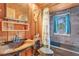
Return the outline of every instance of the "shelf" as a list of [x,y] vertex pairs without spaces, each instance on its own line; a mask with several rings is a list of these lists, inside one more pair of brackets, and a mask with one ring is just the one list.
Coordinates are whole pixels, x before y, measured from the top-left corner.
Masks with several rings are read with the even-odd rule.
[[10,23],[17,24],[28,25],[27,23],[18,22],[8,21],[3,21],[1,22]]
[[27,22],[27,20],[17,19],[5,17],[5,21],[7,18],[7,20],[12,21],[16,21],[23,22]]
[[4,31],[29,31],[27,30],[1,30]]
[[[25,23],[20,23],[9,21],[2,21],[2,31],[29,31],[29,24],[28,23],[24,24]],[[16,27],[17,25],[17,29]],[[18,27],[19,26],[21,27]],[[25,30],[25,28],[26,28],[26,29]]]

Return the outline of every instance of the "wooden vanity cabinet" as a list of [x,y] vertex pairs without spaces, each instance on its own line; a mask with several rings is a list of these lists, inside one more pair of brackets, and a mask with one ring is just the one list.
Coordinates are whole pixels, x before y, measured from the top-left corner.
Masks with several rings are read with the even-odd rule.
[[21,52],[20,51],[19,56],[32,56],[33,55],[33,51],[32,47],[29,47],[27,48]]

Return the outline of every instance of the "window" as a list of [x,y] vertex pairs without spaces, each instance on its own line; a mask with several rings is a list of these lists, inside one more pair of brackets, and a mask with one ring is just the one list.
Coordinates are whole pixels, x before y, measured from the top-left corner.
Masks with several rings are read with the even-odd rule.
[[64,14],[56,15],[54,17],[54,34],[63,35],[69,35],[70,33],[70,14],[68,13]]

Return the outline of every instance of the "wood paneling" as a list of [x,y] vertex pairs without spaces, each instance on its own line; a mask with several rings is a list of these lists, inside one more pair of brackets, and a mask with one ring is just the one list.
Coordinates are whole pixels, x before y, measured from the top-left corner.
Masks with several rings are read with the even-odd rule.
[[[37,33],[39,33],[40,37],[42,34],[41,35],[42,31],[42,27],[41,29],[42,25],[41,27],[42,23],[42,21],[41,17],[42,19],[41,15],[38,17],[36,24],[35,25],[34,17],[32,10],[32,8],[29,4],[29,14],[30,26],[30,32],[31,38],[34,38],[35,32]],[[35,31],[35,27],[36,25],[36,31]],[[38,7],[37,9],[39,9]],[[41,14],[41,12],[39,13]]]
[[2,3],[0,3],[0,41],[4,41],[3,42],[7,41],[7,32],[3,32],[2,29],[2,21],[5,16],[5,11],[6,13],[5,9],[6,11],[6,4]]
[[0,3],[0,18],[3,18],[5,15],[5,4],[4,3]]
[[13,3],[9,4],[6,4],[8,8],[11,8],[15,10],[15,19],[18,19],[20,15],[24,15],[24,13],[26,17],[28,14],[28,8],[27,10],[28,6],[26,4],[26,7],[23,7],[22,5],[14,3],[12,4]]

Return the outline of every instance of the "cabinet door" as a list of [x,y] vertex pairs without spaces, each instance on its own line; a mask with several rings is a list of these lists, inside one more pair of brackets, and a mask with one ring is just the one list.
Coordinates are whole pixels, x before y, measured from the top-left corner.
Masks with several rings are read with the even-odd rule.
[[6,11],[5,13],[6,5],[7,4],[1,3],[0,3],[0,18],[6,17],[5,16]]
[[32,56],[33,54],[32,48],[30,48],[32,47],[28,48],[23,51],[18,55],[22,56]]
[[32,56],[33,54],[32,48],[30,47],[31,48],[27,48],[27,50],[25,54],[27,55],[25,56]]

